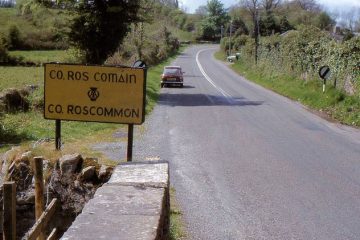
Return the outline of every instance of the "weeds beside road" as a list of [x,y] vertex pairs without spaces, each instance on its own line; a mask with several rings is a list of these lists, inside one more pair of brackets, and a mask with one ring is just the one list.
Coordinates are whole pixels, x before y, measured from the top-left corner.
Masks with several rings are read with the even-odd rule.
[[[360,127],[360,96],[358,95],[350,96],[339,90],[334,88],[331,83],[327,83],[325,93],[322,93],[322,81],[315,79],[303,80],[288,74],[267,74],[263,72],[255,65],[250,64],[240,58],[240,60],[231,65],[232,69],[243,76],[247,79],[287,97],[299,102],[310,108],[315,110],[324,117],[352,126]],[[220,60],[225,60],[225,54],[221,52],[216,52],[215,57]]]

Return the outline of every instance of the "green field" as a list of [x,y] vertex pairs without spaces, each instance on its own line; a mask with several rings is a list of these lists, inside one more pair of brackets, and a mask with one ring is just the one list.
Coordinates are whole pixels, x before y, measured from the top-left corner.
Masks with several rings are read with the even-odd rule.
[[71,52],[72,51],[56,50],[42,51],[38,50],[40,51],[10,51],[9,54],[10,56],[20,58],[25,62],[31,62],[37,64],[47,63],[52,62],[71,63],[75,63],[75,58]]
[[[0,143],[15,143],[19,143],[25,141],[36,141],[40,139],[54,138],[54,121],[44,119],[41,109],[25,113],[21,112],[14,114],[6,114],[2,120],[3,126],[5,130],[5,135],[0,139]],[[35,85],[39,87],[32,94],[30,99],[32,103],[37,103],[42,101],[43,97],[43,77],[44,71],[43,67],[0,67],[0,92],[10,88],[22,89],[29,85]],[[91,136],[100,135],[105,131],[114,130],[120,126],[119,124],[109,124],[99,123],[63,121],[62,130],[64,142],[74,141]],[[147,79],[146,113],[151,112],[155,105],[159,95],[160,83],[159,85],[160,77],[164,66],[174,59],[171,58],[166,61],[156,66],[148,68]],[[51,56],[66,56],[66,52],[56,51],[50,51],[44,56],[49,57],[50,52],[55,53]],[[35,56],[40,52],[36,50],[34,55],[27,51],[28,56]],[[25,52],[17,52],[19,55]]]
[[39,67],[1,67],[0,65],[0,92],[4,90],[4,89],[13,88],[22,88],[27,86],[28,85],[36,85],[40,86],[43,85],[43,68]]
[[29,25],[29,21],[25,18],[19,18],[17,13],[18,13],[16,8],[0,8],[0,23],[1,21],[0,28],[0,33],[6,33],[10,25],[14,25],[23,26]]

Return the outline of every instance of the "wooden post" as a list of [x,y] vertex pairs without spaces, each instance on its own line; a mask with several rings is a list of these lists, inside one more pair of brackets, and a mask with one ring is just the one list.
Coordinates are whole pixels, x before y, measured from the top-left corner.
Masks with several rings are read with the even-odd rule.
[[[55,197],[50,203],[43,213],[30,230],[27,232],[23,238],[23,240],[34,240],[39,236],[42,234],[43,229],[47,227],[49,222],[55,213],[56,210],[57,200]],[[57,232],[54,228],[47,240],[52,240],[56,238]]]
[[15,240],[16,238],[16,186],[15,182],[5,182],[3,185],[3,193],[4,197],[3,201],[4,217],[3,236],[4,240]]
[[[34,164],[35,168],[34,170],[35,176],[34,174],[35,180],[35,215],[37,221],[41,216],[44,210],[44,193],[43,172],[43,158],[41,157],[34,157]],[[38,238],[38,240],[45,240],[45,237],[43,233],[41,233]]]

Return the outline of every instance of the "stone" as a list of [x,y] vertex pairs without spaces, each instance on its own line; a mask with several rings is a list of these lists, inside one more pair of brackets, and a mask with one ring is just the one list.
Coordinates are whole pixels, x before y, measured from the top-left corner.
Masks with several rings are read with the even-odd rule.
[[[80,215],[78,215],[72,225],[62,237],[61,240],[94,239],[105,239],[109,240],[128,239],[157,240],[168,239],[169,214],[170,210],[169,199],[169,172],[168,163],[163,161],[151,161],[142,163],[136,162],[129,164],[121,164],[116,167],[110,181],[99,188],[94,196],[85,206]],[[112,168],[102,165],[102,172],[106,172],[106,168]]]
[[80,189],[81,185],[80,186],[80,181],[76,180],[74,182],[74,188],[79,189]]
[[4,154],[3,155],[1,161],[2,162],[1,173],[2,177],[4,177],[6,176],[8,172],[9,166],[14,158],[19,149],[19,147],[12,147],[12,149],[11,149]]
[[94,178],[96,172],[95,167],[96,166],[89,166],[85,168],[84,168],[81,173],[81,175],[83,179],[83,180],[88,181]]
[[43,171],[46,172],[49,168],[49,164],[50,164],[49,160],[43,160]]
[[111,176],[113,169],[112,167],[104,165],[101,165],[101,167],[98,174],[98,178],[102,181],[105,182],[109,180]]
[[24,162],[29,163],[30,160],[32,156],[32,152],[30,151],[26,151],[28,152],[23,153],[20,158],[20,161]]
[[80,154],[74,153],[76,154],[69,155],[65,155],[59,159],[60,167],[61,174],[65,174],[68,173],[72,174],[78,172],[82,165],[83,161],[82,157]]
[[17,197],[17,204],[19,205],[23,205],[34,204],[35,202],[35,190],[33,188],[29,188],[28,190],[24,192],[20,192]]
[[84,160],[84,162],[89,162],[98,163],[98,158],[92,157],[86,157]]

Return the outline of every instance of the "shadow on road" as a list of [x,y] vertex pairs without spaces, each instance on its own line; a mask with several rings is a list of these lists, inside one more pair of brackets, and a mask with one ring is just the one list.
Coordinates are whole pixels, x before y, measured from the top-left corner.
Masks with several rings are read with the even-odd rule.
[[196,88],[194,86],[188,85],[184,85],[181,87],[177,85],[166,85],[165,89],[166,88],[183,88],[187,89]]
[[201,75],[184,75],[184,78],[203,78],[203,76]]
[[262,105],[265,101],[251,101],[246,99],[242,97],[238,98],[227,98],[223,96],[215,95],[193,94],[178,94],[162,93],[157,103],[161,105],[174,106],[187,106],[191,107],[202,106],[257,106]]

